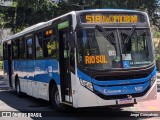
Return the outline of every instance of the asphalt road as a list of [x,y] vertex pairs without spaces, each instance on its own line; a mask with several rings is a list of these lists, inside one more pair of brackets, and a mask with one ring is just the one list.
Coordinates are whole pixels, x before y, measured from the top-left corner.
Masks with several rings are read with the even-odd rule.
[[[109,118],[119,119],[119,117],[125,117],[122,119],[126,119],[130,118],[129,115],[135,112],[129,111],[124,111],[124,109],[113,109],[104,107],[100,108],[74,109],[66,113],[64,113],[56,112],[49,102],[42,100],[36,99],[27,95],[22,98],[20,98],[16,95],[14,91],[8,89],[2,90],[1,88],[0,93],[0,111],[10,111],[24,113],[29,113],[27,112],[36,113],[41,113],[41,116],[45,118],[42,119],[56,119],[73,119],[84,120],[84,118],[88,119],[89,118],[91,119],[93,116],[93,119],[97,119],[97,117],[102,119],[110,117]],[[39,118],[34,118],[31,117],[26,119],[41,119]],[[7,118],[0,118],[1,120],[4,119],[9,119]],[[136,119],[138,118],[132,117],[132,119]],[[16,118],[11,118],[16,120],[18,119]],[[116,115],[117,117],[114,116]]]

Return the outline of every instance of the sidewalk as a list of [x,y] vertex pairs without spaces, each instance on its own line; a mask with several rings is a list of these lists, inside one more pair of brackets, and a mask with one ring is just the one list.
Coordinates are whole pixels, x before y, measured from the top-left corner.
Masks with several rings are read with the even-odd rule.
[[157,71],[157,77],[159,77],[160,79],[160,72]]
[[157,84],[160,85],[160,72],[157,72]]
[[0,71],[0,89],[2,89],[9,88],[9,87],[6,82],[5,80],[4,82],[3,71]]
[[3,76],[3,71],[1,69],[0,74],[1,75]]

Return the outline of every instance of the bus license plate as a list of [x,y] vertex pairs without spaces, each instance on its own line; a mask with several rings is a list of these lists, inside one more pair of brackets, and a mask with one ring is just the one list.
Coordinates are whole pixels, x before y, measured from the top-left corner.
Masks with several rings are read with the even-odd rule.
[[118,100],[118,104],[127,104],[134,103],[134,99],[132,98],[129,98],[125,99],[120,99]]

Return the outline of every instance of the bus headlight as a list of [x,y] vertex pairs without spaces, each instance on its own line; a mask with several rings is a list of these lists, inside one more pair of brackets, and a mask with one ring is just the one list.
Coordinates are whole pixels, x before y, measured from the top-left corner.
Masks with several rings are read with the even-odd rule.
[[151,79],[150,86],[152,86],[156,80],[156,75],[154,75]]
[[89,82],[81,79],[80,80],[81,85],[89,89],[89,90],[93,91],[93,88],[92,83]]

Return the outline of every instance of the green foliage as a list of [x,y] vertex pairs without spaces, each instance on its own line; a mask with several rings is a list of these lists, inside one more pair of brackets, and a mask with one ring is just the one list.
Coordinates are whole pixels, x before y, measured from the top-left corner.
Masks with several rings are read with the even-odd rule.
[[0,70],[4,69],[3,68],[3,61],[0,61]]
[[5,23],[5,18],[4,20],[5,15],[1,13],[0,14],[0,28],[4,27]]
[[160,39],[159,41],[160,37],[160,32],[158,32],[154,30],[153,29],[153,34],[155,47],[155,58],[157,62],[160,62],[160,41],[159,43]]
[[160,62],[160,54],[156,54],[155,58],[157,62]]
[[3,29],[6,23],[4,17],[5,19],[5,15],[1,13],[0,14],[0,39],[2,39],[3,31]]
[[59,0],[59,2],[57,3],[51,2],[51,0],[14,0],[14,9],[15,13],[13,12],[11,17],[10,15],[10,21],[8,24],[8,26],[12,28],[12,30],[14,33],[18,32],[22,30],[26,27],[30,26],[37,23],[49,20],[66,13],[74,10],[89,9],[105,8],[118,9],[131,9],[144,11],[148,13],[152,24],[155,25],[160,28],[160,19],[158,15],[157,16],[156,11],[159,7],[159,5],[158,1],[160,0]]
[[88,9],[106,8],[117,9],[130,9],[143,11],[147,12],[150,18],[151,23],[160,29],[160,18],[157,13],[156,11],[159,10],[160,13],[159,4],[159,0],[68,0],[68,2],[64,2],[63,1],[58,4],[59,10],[62,11],[58,13],[63,14],[65,13],[73,10]]
[[4,46],[0,45],[0,62],[3,58],[3,47]]
[[160,38],[160,32],[156,32],[156,30],[153,34],[154,38]]
[[14,1],[18,4],[15,4],[15,10],[14,21],[10,22],[11,23],[10,25],[12,29],[13,33],[19,32],[20,31],[27,27],[35,24],[40,22],[47,21],[54,18],[56,15],[57,17],[57,5],[52,2],[49,0],[16,0]]

